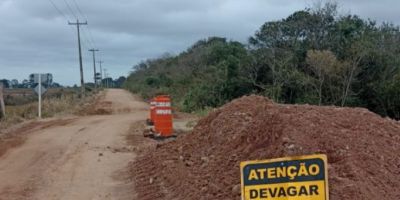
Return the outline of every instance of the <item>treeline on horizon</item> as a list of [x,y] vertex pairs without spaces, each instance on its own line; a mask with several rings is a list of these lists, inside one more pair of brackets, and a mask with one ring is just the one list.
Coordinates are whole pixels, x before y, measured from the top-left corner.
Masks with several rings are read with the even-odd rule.
[[[23,89],[32,88],[37,85],[31,80],[24,79],[21,83],[16,79],[9,80],[7,79],[0,79],[0,84],[3,84],[4,88],[13,89]],[[112,88],[122,88],[124,83],[127,77],[121,76],[119,78],[115,79],[113,79],[110,77],[102,79],[101,81],[99,79],[99,84],[101,83],[101,85],[105,87],[106,86]],[[43,84],[48,88],[76,88],[81,87],[76,84],[72,86],[65,86],[55,82],[53,82],[51,80],[50,84]],[[92,88],[94,87],[94,83],[92,82],[86,82],[85,85],[88,88]]]
[[176,56],[166,55],[137,64],[125,83],[125,87],[135,93],[139,93],[146,98],[163,93],[171,95],[176,106],[184,111],[191,112],[220,106],[236,98],[250,94],[257,94],[266,96],[279,103],[298,104],[331,105],[357,107],[364,107],[383,116],[400,119],[400,34],[399,27],[389,23],[378,24],[374,21],[361,19],[358,15],[339,15],[336,3],[328,3],[318,8],[306,9],[296,12],[282,20],[265,22],[254,35],[250,37],[247,44],[216,37],[200,40],[184,52]]

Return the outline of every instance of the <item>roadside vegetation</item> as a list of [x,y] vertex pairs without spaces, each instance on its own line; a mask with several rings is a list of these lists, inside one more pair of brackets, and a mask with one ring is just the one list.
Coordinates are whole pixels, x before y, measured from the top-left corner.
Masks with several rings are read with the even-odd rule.
[[[7,91],[5,96],[6,108],[6,114],[5,118],[0,119],[0,132],[5,129],[13,125],[29,120],[36,119],[38,115],[38,107],[37,96],[33,94],[31,90],[25,89],[14,89]],[[79,114],[82,109],[83,105],[85,105],[92,101],[94,97],[92,91],[84,98],[80,98],[79,90],[75,89],[69,89],[59,88],[57,89],[53,89],[51,90],[43,96],[42,109],[42,118],[46,118],[53,117],[59,115]]]
[[383,116],[388,116],[400,120],[400,34],[399,27],[389,23],[379,24],[372,20],[366,20],[351,14],[343,15],[338,13],[336,4],[329,3],[323,6],[298,11],[282,20],[266,22],[251,36],[246,44],[217,37],[213,37],[199,41],[185,51],[177,55],[165,55],[159,58],[147,60],[136,65],[125,83],[126,88],[147,98],[162,93],[170,94],[174,100],[175,106],[184,111],[189,112],[205,110],[222,105],[231,100],[247,94],[258,94],[266,96],[280,103],[290,103],[364,107]]

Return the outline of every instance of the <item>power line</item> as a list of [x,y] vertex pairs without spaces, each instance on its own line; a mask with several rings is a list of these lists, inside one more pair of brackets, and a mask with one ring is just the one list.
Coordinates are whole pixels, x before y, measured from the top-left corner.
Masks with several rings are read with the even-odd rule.
[[87,22],[82,23],[77,19],[76,23],[74,23],[68,22],[69,25],[76,25],[77,27],[78,42],[79,54],[80,73],[81,81],[81,92],[83,96],[85,92],[84,78],[83,71],[82,56],[81,49],[80,32],[80,26],[83,25],[87,25]]
[[77,16],[69,4],[66,0],[63,0],[67,7],[73,17],[75,17],[75,19],[79,19],[78,18]]
[[[92,44],[89,38],[83,28],[82,30],[81,30],[83,34],[82,35],[83,40],[82,41],[82,46],[86,46],[86,48],[93,48],[94,46],[94,44]],[[79,19],[78,15],[76,13],[71,5],[67,0],[63,0],[66,6],[69,11],[71,16],[76,17],[74,18]],[[83,16],[81,17],[83,17],[85,21],[89,21]],[[80,8],[78,11],[79,14],[80,10]],[[78,7],[75,8],[78,9]],[[74,3],[76,3],[75,1]]]
[[[76,25],[77,27],[78,40],[79,54],[80,75],[81,77],[81,91],[83,95],[85,91],[84,89],[84,85],[83,66],[82,59],[81,46],[86,46],[85,43],[88,43],[88,49],[90,45],[90,41],[86,38],[89,38],[85,35],[85,31],[84,34],[84,39],[86,39],[86,42],[82,42],[82,44],[81,45],[80,32],[80,26],[83,25],[87,25],[87,19],[86,17],[86,22],[83,23],[79,22],[79,20],[77,16],[69,4],[66,0],[63,0],[67,7],[70,12],[71,16],[74,16],[76,19],[76,23],[73,23],[69,22],[69,18],[67,14],[66,14],[55,4],[53,0],[49,0],[49,1],[57,12],[63,17],[65,18],[69,25]],[[76,4],[78,11],[78,12],[82,14],[82,12],[77,5],[75,1],[73,2]]]
[[[56,11],[67,21],[71,20],[70,19],[67,14],[64,13],[57,5],[53,0],[48,0]],[[84,40],[86,41],[82,41],[82,46],[88,46],[87,48],[91,48],[89,46],[92,46],[89,43],[87,37],[84,37]],[[72,29],[73,31],[73,27],[69,27]],[[89,44],[90,45],[87,45],[85,44]]]
[[[84,40],[86,41],[84,42],[88,44],[88,48],[94,48],[94,44],[90,41],[88,35],[87,37],[86,31],[82,31]],[[83,28],[82,30],[84,30]]]
[[86,15],[84,15],[82,11],[78,5],[76,1],[77,0],[73,0],[73,2],[74,4],[81,16],[87,19]]
[[60,10],[52,0],[49,0],[49,1],[52,5],[57,11],[60,15],[61,14],[68,22],[68,17]]
[[[87,35],[83,27],[82,31],[83,35],[83,42],[82,40],[83,46],[87,46],[87,48],[94,48],[95,44],[91,42],[89,37]],[[76,13],[70,4],[67,0],[63,0],[71,14],[71,15],[77,19],[79,19],[78,15]],[[74,2],[75,6],[78,11],[78,13],[81,13],[79,6],[77,4],[75,0]],[[86,17],[82,15],[82,16],[86,22],[88,21]],[[85,45],[86,44],[88,45]]]
[[[63,16],[66,21],[69,21],[70,19],[67,14],[66,14],[57,6],[53,0],[49,0],[49,1],[58,13]],[[85,34],[85,32],[83,32],[84,34],[83,39],[84,37],[84,41],[82,41],[82,46],[88,46],[85,48],[91,48],[91,46],[93,46],[87,38],[88,38]],[[67,2],[65,2],[65,0],[64,1],[67,6],[68,9],[69,7],[69,11],[73,14],[72,15],[76,16]],[[70,28],[73,29],[73,27]]]
[[90,39],[92,40],[94,46],[97,46],[93,38],[91,31],[89,27],[87,27]]
[[[73,0],[73,4],[74,4],[78,12],[81,16],[82,17],[87,21],[88,21],[87,15],[85,14],[84,13],[80,8],[77,2],[75,1],[77,0]],[[91,30],[89,26],[86,27],[86,28],[88,32],[89,36],[89,39],[92,44],[93,47],[96,47],[97,46],[93,38],[93,34],[92,36]]]

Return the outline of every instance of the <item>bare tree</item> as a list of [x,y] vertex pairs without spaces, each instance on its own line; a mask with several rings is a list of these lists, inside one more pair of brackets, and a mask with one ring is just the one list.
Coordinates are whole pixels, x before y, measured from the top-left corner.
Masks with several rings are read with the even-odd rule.
[[306,59],[307,63],[310,67],[314,74],[316,75],[318,83],[317,83],[316,87],[319,98],[319,105],[321,105],[323,100],[323,91],[322,89],[326,78],[331,75],[334,70],[335,67],[338,63],[336,58],[334,54],[330,51],[324,50],[325,51],[309,50],[307,53],[307,57]]
[[348,97],[351,90],[351,86],[355,80],[359,72],[359,67],[360,63],[368,54],[368,52],[371,47],[369,47],[370,43],[367,39],[363,38],[364,39],[352,45],[351,51],[353,56],[352,55],[349,64],[350,64],[347,70],[346,70],[344,86],[342,99],[341,106],[345,106]]

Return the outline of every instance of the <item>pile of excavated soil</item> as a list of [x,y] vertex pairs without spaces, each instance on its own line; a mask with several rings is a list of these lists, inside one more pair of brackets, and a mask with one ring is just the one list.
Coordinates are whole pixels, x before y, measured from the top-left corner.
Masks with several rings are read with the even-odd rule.
[[77,114],[82,116],[91,115],[111,115],[112,113],[112,102],[108,101],[104,101],[99,98],[99,99],[96,100],[95,103],[87,103],[87,104],[82,106],[83,108],[77,112]]
[[146,200],[157,199],[230,199],[240,199],[240,172],[239,165],[241,161],[321,153],[328,154],[330,198],[336,200],[400,199],[400,122],[383,118],[364,109],[356,108],[321,107],[305,105],[284,105],[276,104],[263,97],[257,96],[248,96],[236,100],[218,109],[199,122],[192,133],[181,137],[174,141],[157,145],[140,156],[131,168],[136,183],[135,190],[138,194],[138,199]]

